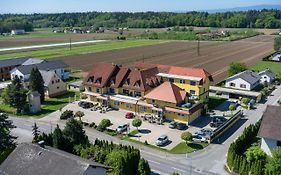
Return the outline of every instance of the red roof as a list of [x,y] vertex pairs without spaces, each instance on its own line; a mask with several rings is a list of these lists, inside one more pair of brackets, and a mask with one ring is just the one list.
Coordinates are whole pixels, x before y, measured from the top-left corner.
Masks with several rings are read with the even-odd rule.
[[178,104],[183,102],[187,94],[185,91],[177,86],[170,82],[165,82],[159,86],[151,91],[151,92],[146,95],[145,98],[162,101]]
[[141,69],[147,68],[156,67],[158,68],[160,73],[172,74],[176,75],[185,76],[197,77],[205,79],[207,78],[211,78],[209,79],[212,80],[211,75],[206,71],[204,69],[194,68],[179,67],[175,66],[162,65],[156,64],[140,63],[136,63],[135,66]]

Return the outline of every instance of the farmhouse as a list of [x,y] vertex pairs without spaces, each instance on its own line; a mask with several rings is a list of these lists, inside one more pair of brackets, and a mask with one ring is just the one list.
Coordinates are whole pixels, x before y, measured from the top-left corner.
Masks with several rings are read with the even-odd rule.
[[247,71],[244,71],[228,78],[225,83],[225,87],[230,88],[238,89],[243,90],[249,90],[249,91],[259,86],[261,77],[256,73],[250,70],[245,70]]
[[276,106],[268,105],[263,115],[261,125],[259,130],[258,135],[261,139],[261,147],[263,151],[269,155],[273,155],[271,154],[271,150],[279,146],[281,146],[281,108],[280,106]]
[[85,90],[84,94],[87,95],[90,100],[98,102],[104,105],[108,105],[113,108],[119,109],[119,108],[133,111],[136,113],[143,114],[148,113],[160,118],[164,117],[168,119],[181,121],[182,122],[190,122],[199,116],[200,116],[204,106],[200,103],[200,99],[208,99],[209,82],[212,81],[211,75],[204,70],[161,65],[138,63],[132,68],[128,68],[112,64],[105,64],[103,63],[95,65],[93,69],[84,80]]
[[272,71],[270,69],[266,69],[266,70],[260,72],[257,74],[261,77],[260,82],[261,84],[265,84],[266,83],[270,84],[275,80],[276,76],[276,74]]
[[31,58],[15,58],[17,59],[0,60],[0,79],[2,80],[6,80],[11,78],[11,76],[10,71],[16,67],[20,66],[21,65],[26,65],[37,64],[43,62],[43,60]]
[[25,30],[21,29],[14,29],[16,30],[11,30],[11,35],[20,35],[25,34]]
[[8,157],[0,166],[0,174],[19,175],[29,175],[33,174],[48,175],[87,175],[91,174],[96,175],[106,175],[106,172],[109,167],[103,165],[95,162],[83,159],[77,156],[51,147],[42,147],[34,144],[28,143],[23,143],[18,145],[12,153]]

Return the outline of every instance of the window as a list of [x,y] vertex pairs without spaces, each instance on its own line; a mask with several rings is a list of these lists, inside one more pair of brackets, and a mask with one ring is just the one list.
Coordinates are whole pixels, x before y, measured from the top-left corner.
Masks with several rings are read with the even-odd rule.
[[132,105],[127,103],[126,106],[126,108],[132,108]]
[[155,103],[155,100],[152,100],[152,103]]
[[135,97],[141,97],[141,92],[135,91]]
[[246,85],[244,84],[240,84],[240,88],[246,88]]
[[185,84],[185,80],[180,80],[180,84]]
[[109,91],[110,93],[114,94],[115,93],[115,89],[114,88],[110,88]]
[[96,90],[97,93],[100,93],[100,89],[98,87]]
[[59,89],[59,87],[56,88]]
[[91,93],[92,89],[91,87],[90,87],[88,87],[88,91],[90,91]]
[[125,95],[129,95],[129,90],[123,89],[123,94]]
[[190,85],[193,86],[197,85],[196,84],[196,82],[194,81],[190,81]]
[[190,90],[190,94],[195,95],[196,92],[194,90]]
[[169,81],[172,83],[174,83],[174,79],[173,78],[169,78]]
[[235,83],[230,83],[231,88],[232,87],[235,87]]
[[146,112],[146,107],[142,106],[140,108],[141,113],[142,112]]
[[116,101],[114,101],[114,105],[117,106],[121,105],[120,104],[120,102]]

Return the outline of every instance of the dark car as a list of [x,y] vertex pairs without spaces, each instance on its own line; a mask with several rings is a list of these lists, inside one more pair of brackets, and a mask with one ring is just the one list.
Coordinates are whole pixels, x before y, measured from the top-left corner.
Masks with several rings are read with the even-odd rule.
[[80,101],[78,104],[78,106],[83,108],[86,109],[90,108],[94,106],[92,103],[84,101]]
[[171,123],[170,121],[169,128],[174,129],[177,127],[177,122],[173,121]]
[[183,123],[179,123],[181,122],[177,123],[176,129],[177,128],[179,130],[186,130],[187,129],[187,125]]
[[219,116],[215,116],[214,118],[213,116],[212,122],[210,124],[211,127],[218,127],[225,123],[227,120],[225,117]]

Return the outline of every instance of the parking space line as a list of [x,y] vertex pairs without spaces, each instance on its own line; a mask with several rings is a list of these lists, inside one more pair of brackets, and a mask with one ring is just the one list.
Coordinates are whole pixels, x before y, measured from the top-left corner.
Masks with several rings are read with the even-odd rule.
[[171,168],[177,171],[180,171],[186,173],[186,171],[184,170],[173,167]]

